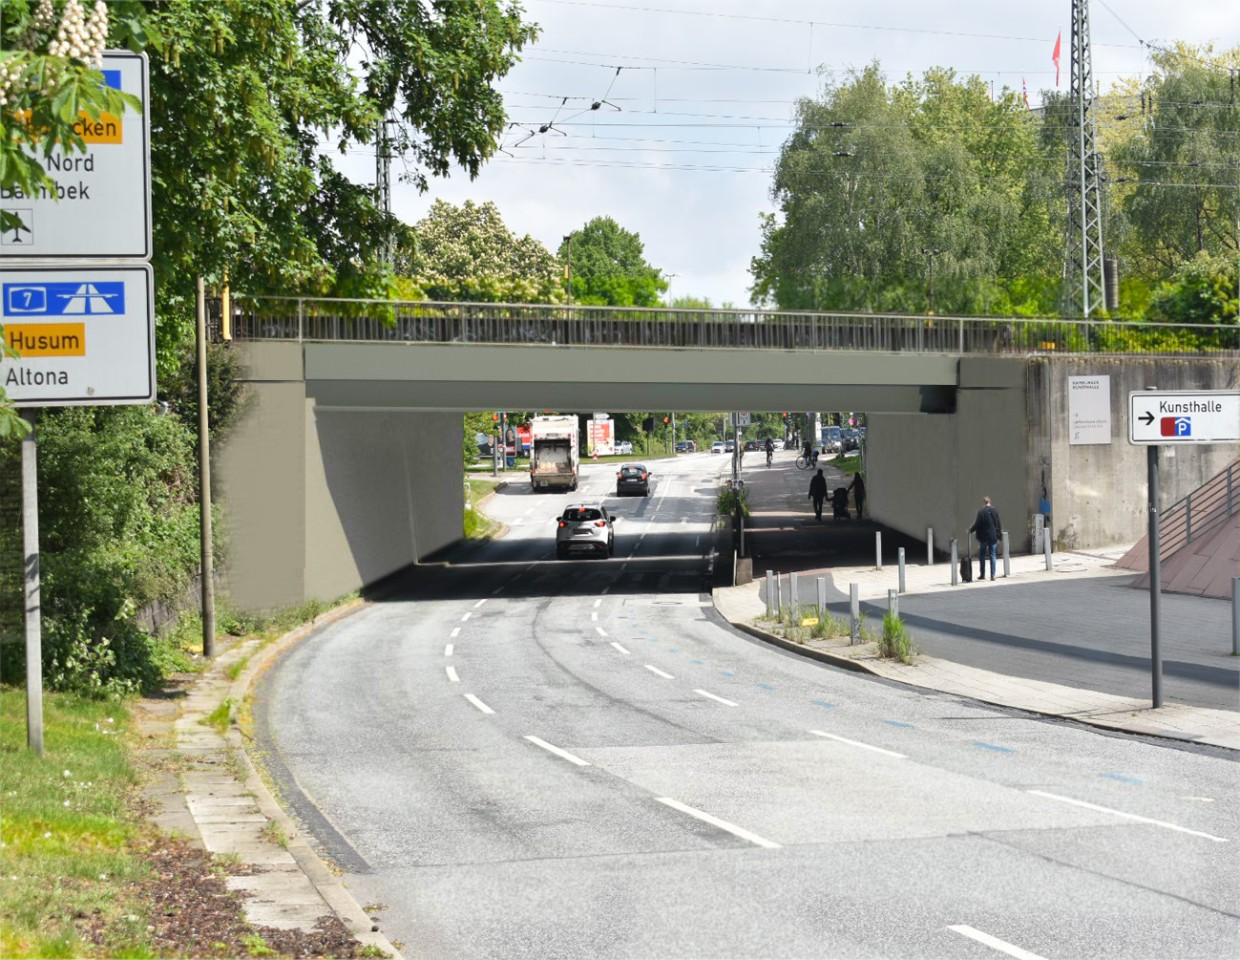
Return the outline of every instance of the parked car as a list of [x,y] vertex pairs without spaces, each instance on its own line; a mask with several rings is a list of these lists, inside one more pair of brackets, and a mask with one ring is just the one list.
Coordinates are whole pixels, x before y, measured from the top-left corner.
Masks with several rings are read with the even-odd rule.
[[648,496],[650,489],[650,479],[651,475],[644,464],[636,463],[626,463],[621,466],[617,474],[617,485],[616,492],[617,496],[630,495],[637,495]]
[[843,446],[843,439],[841,428],[834,426],[822,427],[822,442],[821,447],[824,452],[829,454],[842,452]]
[[724,452],[733,452],[735,449],[735,443],[734,439],[727,439],[725,442],[725,447]]
[[558,559],[566,559],[575,553],[599,554],[609,558],[614,552],[614,534],[613,527],[615,520],[602,504],[570,504],[557,519],[556,538],[556,554]]
[[755,452],[763,449],[763,445],[762,441],[752,439],[745,441],[743,449],[746,452]]
[[612,448],[615,455],[632,455],[633,451],[633,447],[631,441],[617,441]]

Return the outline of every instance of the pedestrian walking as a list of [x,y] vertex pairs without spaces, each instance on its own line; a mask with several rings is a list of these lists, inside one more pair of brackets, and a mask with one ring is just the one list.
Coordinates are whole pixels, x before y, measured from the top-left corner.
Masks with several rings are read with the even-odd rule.
[[983,506],[978,512],[974,523],[969,529],[970,534],[975,532],[981,549],[979,559],[979,579],[985,580],[985,560],[988,555],[990,559],[990,580],[995,581],[997,554],[997,543],[1001,535],[1001,520],[989,497],[983,497]]
[[809,497],[813,503],[816,518],[821,522],[824,502],[827,495],[827,483],[825,479],[823,470],[819,469],[816,474],[811,480],[809,490]]
[[866,493],[864,481],[860,473],[855,473],[853,478],[848,488],[853,494],[856,507],[856,512],[858,521],[862,518]]

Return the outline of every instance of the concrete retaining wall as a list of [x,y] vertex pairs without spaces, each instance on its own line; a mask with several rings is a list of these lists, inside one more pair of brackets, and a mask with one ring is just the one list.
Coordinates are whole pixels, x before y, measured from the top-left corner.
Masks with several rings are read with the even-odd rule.
[[313,599],[332,599],[374,582],[454,542],[460,537],[463,502],[460,465],[461,421],[459,414],[390,410],[378,412],[323,408],[306,395],[301,349],[297,344],[253,344],[244,346],[250,408],[215,460],[215,478],[224,511],[229,543],[225,579],[231,601],[243,609],[272,609]]

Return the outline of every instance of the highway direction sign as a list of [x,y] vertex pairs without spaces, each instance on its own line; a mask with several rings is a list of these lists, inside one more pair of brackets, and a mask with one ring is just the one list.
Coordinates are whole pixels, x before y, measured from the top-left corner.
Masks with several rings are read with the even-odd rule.
[[1134,445],[1154,445],[1240,443],[1240,393],[1221,391],[1191,391],[1177,392],[1141,391],[1129,393],[1129,442]]
[[111,405],[147,403],[154,399],[155,385],[153,282],[151,266],[142,264],[127,267],[82,265],[41,268],[0,268],[0,318],[5,344],[19,352],[18,358],[0,358],[0,384],[17,407]]
[[23,223],[0,234],[0,258],[34,260],[69,258],[150,259],[151,249],[148,65],[146,55],[106,51],[102,70],[106,84],[139,97],[143,111],[126,110],[120,118],[106,114],[96,121],[81,113],[77,126],[86,143],[86,152],[67,154],[59,148],[40,160],[57,185],[54,190],[41,189],[30,197],[17,190],[0,190],[0,209],[16,214]]

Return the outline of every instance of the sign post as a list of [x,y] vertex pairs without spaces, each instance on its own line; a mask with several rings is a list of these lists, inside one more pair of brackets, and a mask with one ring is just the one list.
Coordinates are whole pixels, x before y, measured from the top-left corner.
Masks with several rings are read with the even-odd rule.
[[1152,704],[1154,708],[1162,707],[1162,673],[1160,651],[1161,575],[1159,512],[1159,445],[1240,443],[1240,393],[1221,391],[1160,392],[1153,386],[1144,391],[1129,393],[1129,444],[1147,446],[1148,528],[1151,631]]

